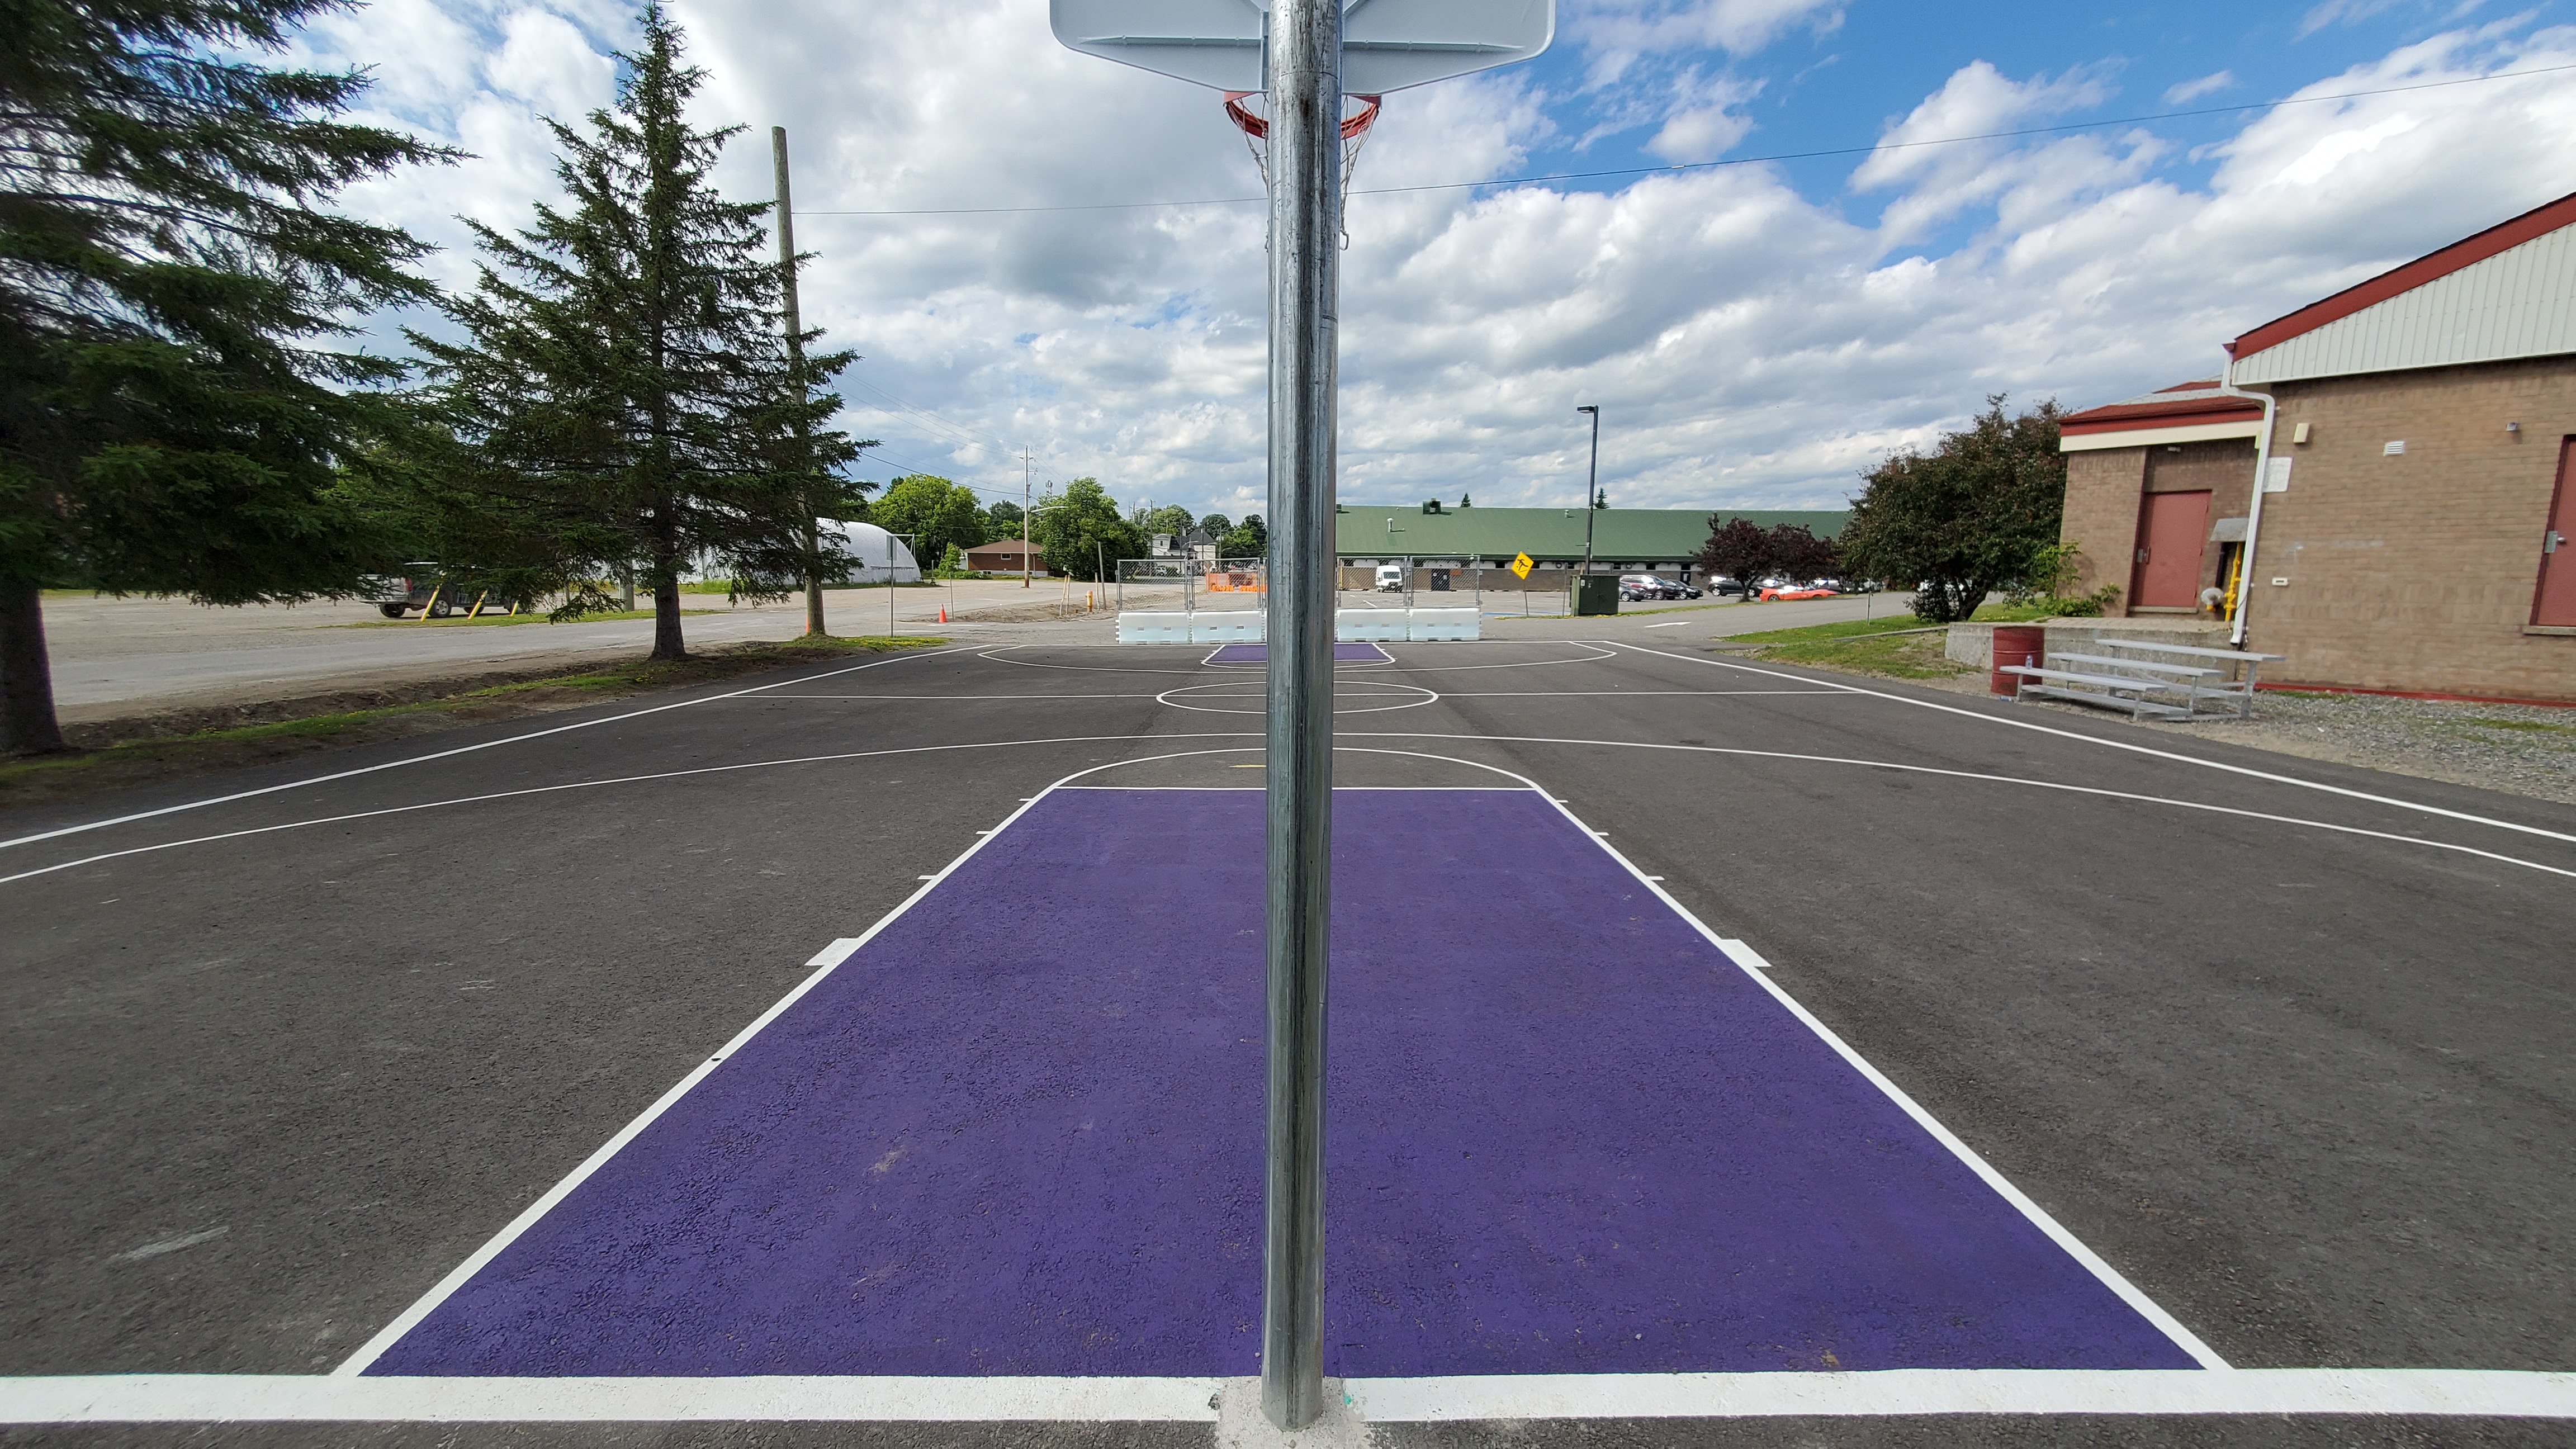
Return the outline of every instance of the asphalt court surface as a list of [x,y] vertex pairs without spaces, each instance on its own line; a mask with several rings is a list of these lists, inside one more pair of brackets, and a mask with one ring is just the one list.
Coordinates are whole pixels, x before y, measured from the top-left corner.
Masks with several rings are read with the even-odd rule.
[[[547,724],[471,731],[7,818],[0,838],[145,816],[1,848],[10,1020],[6,1374],[221,1373],[405,1375],[1247,1375],[1258,1300],[1258,774],[1261,680],[1192,648],[973,647],[815,670]],[[1330,1370],[1353,1378],[1888,1368],[2188,1368],[2195,1344],[2238,1368],[2571,1369],[2567,943],[2576,929],[2576,811],[2192,741],[2168,747],[2108,724],[1658,647],[1498,642],[1389,646],[1390,663],[1345,665],[1337,759]],[[918,891],[921,898],[733,1051],[831,943],[857,937]],[[1690,1442],[1685,1421],[1595,1422],[1580,1442]],[[2545,1443],[2548,1423],[2443,1420],[2445,1433]],[[567,1189],[566,1180],[694,1073],[697,1082]],[[1985,1421],[1996,1443],[2051,1421]],[[2243,1431],[2310,1443],[2290,1420]]]

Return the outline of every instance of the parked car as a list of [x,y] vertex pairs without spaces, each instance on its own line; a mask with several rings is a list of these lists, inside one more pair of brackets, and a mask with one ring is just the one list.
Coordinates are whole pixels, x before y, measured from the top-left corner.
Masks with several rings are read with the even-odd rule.
[[1747,593],[1746,586],[1740,581],[1730,577],[1719,576],[1710,580],[1709,587],[1720,597],[1731,595],[1743,596]]
[[1683,599],[1700,597],[1701,591],[1679,582],[1651,574],[1621,576],[1622,597],[1632,602],[1659,599]]
[[420,572],[408,577],[375,579],[375,602],[384,618],[398,620],[415,613],[426,613],[429,617],[440,618],[471,610],[480,597],[485,614],[525,612],[526,602],[500,599],[439,579],[433,563],[416,563],[409,566]]

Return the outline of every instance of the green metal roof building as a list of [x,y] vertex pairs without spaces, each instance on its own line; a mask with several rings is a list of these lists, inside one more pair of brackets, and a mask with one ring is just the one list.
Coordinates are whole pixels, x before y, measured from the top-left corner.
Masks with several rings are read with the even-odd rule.
[[[1585,554],[1585,511],[1580,508],[1444,507],[1436,513],[1426,511],[1431,505],[1392,507],[1345,505],[1337,511],[1335,551],[1344,564],[1403,561],[1464,567],[1505,565],[1523,551],[1540,564],[1578,563]],[[1847,510],[1631,509],[1612,508],[1593,511],[1593,559],[1601,572],[1675,570],[1696,556],[1709,537],[1713,513],[1721,523],[1740,516],[1766,528],[1783,523],[1804,525],[1820,537],[1837,537],[1849,517]]]

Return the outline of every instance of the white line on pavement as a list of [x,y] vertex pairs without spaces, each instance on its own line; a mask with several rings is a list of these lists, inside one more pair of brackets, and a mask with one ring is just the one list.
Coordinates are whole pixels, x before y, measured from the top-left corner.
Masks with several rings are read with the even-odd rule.
[[[1216,1377],[983,1377],[805,1376],[518,1378],[135,1374],[0,1378],[0,1423],[504,1422],[1211,1422],[1217,1393],[1233,1386]],[[2237,1369],[2233,1370],[1945,1370],[1476,1376],[1344,1380],[1363,1422],[1634,1418],[1827,1417],[1929,1415],[2361,1415],[2576,1419],[2576,1374],[2493,1369]]]
[[974,645],[949,649],[901,654],[819,674],[593,719],[387,762],[51,830],[0,841],[0,850],[153,818],[438,760],[574,731],[814,681],[905,660],[959,652]]

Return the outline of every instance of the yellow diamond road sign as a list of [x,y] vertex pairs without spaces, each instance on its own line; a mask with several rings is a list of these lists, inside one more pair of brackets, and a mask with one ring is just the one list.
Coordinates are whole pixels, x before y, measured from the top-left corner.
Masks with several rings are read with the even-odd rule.
[[1524,552],[1517,555],[1510,565],[1511,570],[1516,576],[1525,581],[1535,565],[1533,559]]

